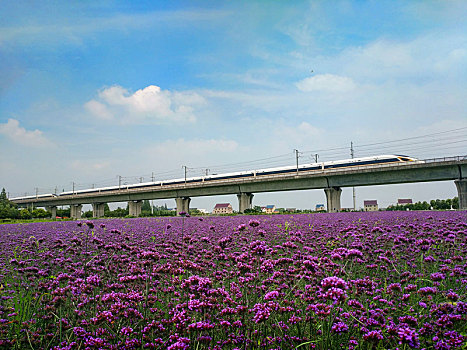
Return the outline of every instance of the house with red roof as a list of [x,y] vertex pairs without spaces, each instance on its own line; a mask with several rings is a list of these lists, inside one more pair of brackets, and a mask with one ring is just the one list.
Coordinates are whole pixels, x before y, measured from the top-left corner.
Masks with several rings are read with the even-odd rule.
[[216,204],[212,212],[212,214],[231,214],[233,213],[233,209],[230,203],[220,203]]
[[398,199],[398,200],[397,204],[400,205],[413,204],[412,199]]
[[364,210],[367,211],[378,211],[378,205],[377,200],[364,200]]

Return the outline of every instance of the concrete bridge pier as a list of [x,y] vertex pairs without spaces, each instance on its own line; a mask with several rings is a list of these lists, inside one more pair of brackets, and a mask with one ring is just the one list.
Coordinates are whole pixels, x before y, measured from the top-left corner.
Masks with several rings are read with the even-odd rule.
[[51,218],[55,219],[57,215],[57,207],[55,206],[48,206],[45,208],[46,210],[51,212]]
[[459,206],[459,210],[467,210],[467,179],[460,179],[454,181],[457,188],[458,194]]
[[70,214],[71,218],[76,219],[81,219],[82,204],[78,204],[76,205],[71,205],[70,208]]
[[251,209],[252,207],[252,200],[254,195],[251,193],[239,193],[241,194],[237,194],[237,196],[239,204],[239,211],[240,213],[244,213],[246,209]]
[[92,205],[93,213],[93,217],[98,218],[99,218],[104,216],[104,213],[105,203],[93,203]]
[[176,199],[177,215],[178,217],[180,212],[184,212],[188,214],[189,212],[189,206],[191,199],[190,197],[177,197]]
[[326,195],[327,201],[327,212],[339,212],[341,209],[341,199],[340,201],[342,189],[339,187],[332,187],[330,188],[325,188],[324,190]]
[[129,207],[129,215],[131,216],[138,217],[141,213],[142,205],[142,201],[130,201],[129,203],[128,201]]

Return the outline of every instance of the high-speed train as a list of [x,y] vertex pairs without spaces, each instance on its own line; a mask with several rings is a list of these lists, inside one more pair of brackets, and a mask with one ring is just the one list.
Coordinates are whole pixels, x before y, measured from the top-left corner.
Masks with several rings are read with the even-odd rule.
[[41,199],[46,198],[57,197],[57,195],[55,194],[41,194],[37,195],[23,196],[21,197],[9,198],[9,200],[18,200],[35,199]]
[[[168,180],[152,182],[139,183],[120,186],[114,186],[90,189],[61,192],[58,196],[63,196],[81,194],[99,193],[122,190],[182,184],[197,183],[234,179],[251,178],[257,178],[265,176],[300,173],[337,169],[390,164],[407,164],[417,162],[419,163],[424,162],[415,158],[403,155],[381,155],[376,156],[348,159],[334,161],[305,164],[297,166],[291,166],[271,168],[219,174],[215,174],[203,176]],[[38,198],[56,197],[56,194],[43,194],[45,195],[11,198],[11,200],[31,199]]]

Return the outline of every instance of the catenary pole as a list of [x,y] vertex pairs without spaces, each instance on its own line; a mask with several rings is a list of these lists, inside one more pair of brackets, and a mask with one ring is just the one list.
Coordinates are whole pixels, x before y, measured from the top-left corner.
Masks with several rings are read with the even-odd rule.
[[[355,212],[356,208],[356,194],[355,187],[352,187],[353,199],[353,209]],[[353,142],[351,142],[350,153],[352,160],[354,157],[354,155]]]

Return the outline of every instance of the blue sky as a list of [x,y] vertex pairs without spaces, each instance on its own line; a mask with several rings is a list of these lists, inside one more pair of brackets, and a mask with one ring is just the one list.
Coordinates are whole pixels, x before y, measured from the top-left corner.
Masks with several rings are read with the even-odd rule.
[[[463,1],[99,1],[88,2],[68,1],[0,2],[0,156],[0,185],[14,195],[34,192],[36,187],[44,193],[71,188],[73,181],[80,186],[116,184],[118,174],[128,182],[139,182],[138,177],[182,177],[182,165],[190,166],[190,175],[200,175],[206,167],[217,172],[229,170],[295,164],[293,149],[302,150],[300,162],[309,162],[313,153],[320,153],[320,160],[347,159],[351,140],[358,155],[405,153],[422,158],[466,154],[467,113],[467,3]],[[444,183],[373,187],[357,189],[358,204],[365,199],[378,199],[383,206],[403,197],[419,200],[456,196],[454,183]],[[258,195],[253,203],[305,208],[324,201],[324,190]],[[362,145],[432,134],[457,129],[437,137],[422,138],[420,143],[403,141],[370,148]],[[235,195],[218,198],[195,198],[191,205],[211,209],[217,201],[229,201],[237,205]],[[343,206],[351,206],[350,190],[344,189]],[[282,157],[230,167],[225,165],[275,157]]]

